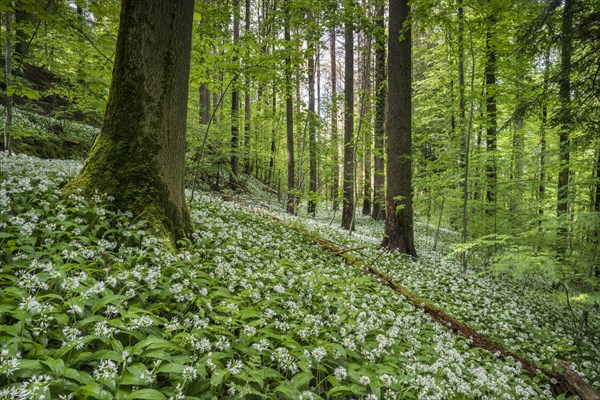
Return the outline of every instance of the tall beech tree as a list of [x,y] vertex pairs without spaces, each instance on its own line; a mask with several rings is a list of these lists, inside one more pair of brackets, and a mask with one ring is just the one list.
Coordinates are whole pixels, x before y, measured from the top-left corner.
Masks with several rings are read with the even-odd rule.
[[412,171],[412,136],[411,132],[412,74],[411,68],[412,58],[412,30],[410,18],[410,7],[407,0],[389,0],[389,11],[388,60],[388,89],[387,96],[388,110],[386,118],[387,149],[387,179],[385,235],[381,245],[391,250],[396,250],[411,256],[416,256],[413,228]]
[[353,37],[354,33],[352,17],[353,8],[350,3],[347,7],[347,13],[344,28],[345,62],[344,81],[344,118],[343,183],[343,189],[342,228],[352,230],[354,224],[355,202],[355,195],[354,191],[355,179],[355,171],[354,128],[354,42]]
[[[12,72],[12,35],[11,31],[12,19],[12,13],[8,12],[4,12],[6,28],[6,43],[5,66],[5,82],[7,91],[11,84]],[[13,113],[13,95],[9,94],[6,99],[6,116],[3,139],[3,150],[10,155],[11,153],[11,136]]]
[[[231,97],[231,160],[232,180],[238,179],[239,171],[239,106],[240,102],[239,97],[239,89],[237,85],[238,79],[238,75],[236,74],[233,79]],[[240,11],[240,4],[239,0],[233,0],[233,36],[234,52],[236,53],[239,51]],[[238,63],[237,53],[233,59],[234,65]]]
[[[309,142],[309,197],[307,207],[307,211],[309,215],[315,215],[316,211],[317,181],[317,161],[316,130],[317,117],[315,113],[315,42],[314,38],[309,37],[307,44],[308,51],[308,66],[307,70],[308,76],[308,112],[307,116],[308,120]],[[314,17],[311,11],[308,14],[308,22],[309,28],[314,22]]]
[[486,162],[486,171],[487,183],[486,198],[488,203],[487,210],[492,215],[496,215],[497,187],[497,164],[496,160],[497,138],[497,118],[496,73],[497,53],[494,41],[494,32],[496,25],[496,16],[495,11],[488,0],[488,6],[490,7],[489,14],[486,21],[486,45],[485,82],[486,124],[486,147],[488,154]]
[[330,34],[330,51],[331,73],[331,130],[333,153],[332,200],[332,206],[333,210],[337,211],[339,207],[339,177],[340,173],[339,162],[339,146],[337,98],[337,69],[336,46],[336,34],[335,25],[331,27]]
[[184,181],[186,138],[186,119],[194,0],[140,2],[136,0],[122,0],[113,76],[103,125],[83,168],[66,189],[67,193],[80,193],[90,196],[98,192],[113,195],[115,208],[131,210],[137,218],[145,220],[161,234],[173,239],[184,238],[191,230],[191,221],[184,196]]
[[571,67],[572,45],[573,16],[574,0],[565,0],[562,18],[561,53],[561,73],[559,83],[560,111],[559,120],[559,152],[560,166],[558,176],[557,205],[556,211],[559,222],[559,243],[557,243],[559,250],[563,252],[567,249],[567,222],[565,217],[569,209],[570,143],[570,133],[572,116],[571,113]]
[[291,48],[290,17],[290,0],[285,1],[284,39],[286,43],[288,52],[285,62],[285,83],[286,115],[287,160],[287,177],[288,189],[286,205],[286,211],[291,214],[295,214],[296,199],[294,174],[294,142],[293,119],[292,84],[291,80],[292,70],[291,72],[292,65],[290,52]]
[[376,22],[375,39],[375,105],[374,128],[374,179],[373,196],[372,219],[380,220],[385,218],[385,199],[384,184],[385,180],[384,171],[384,142],[385,130],[384,132],[385,118],[386,98],[387,94],[385,61],[386,53],[386,46],[385,23],[384,19],[385,13],[385,5],[384,0],[378,0],[375,18]]

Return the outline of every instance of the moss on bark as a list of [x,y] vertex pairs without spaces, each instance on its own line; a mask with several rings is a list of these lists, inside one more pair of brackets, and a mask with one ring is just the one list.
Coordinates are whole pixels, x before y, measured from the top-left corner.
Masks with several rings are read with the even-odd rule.
[[81,172],[64,190],[68,194],[82,188],[84,195],[92,195],[96,192],[112,194],[116,208],[133,212],[136,218],[146,220],[159,236],[167,237],[173,241],[186,237],[191,230],[191,219],[185,202],[184,189],[185,139],[187,96],[191,43],[191,29],[194,0],[171,1],[167,0],[148,3],[131,0],[123,0],[112,83],[104,123]]

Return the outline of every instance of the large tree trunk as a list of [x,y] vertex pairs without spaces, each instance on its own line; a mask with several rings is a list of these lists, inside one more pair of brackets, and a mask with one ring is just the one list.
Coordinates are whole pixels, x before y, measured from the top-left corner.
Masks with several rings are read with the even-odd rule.
[[332,200],[332,206],[334,211],[337,211],[339,207],[339,177],[340,173],[339,164],[339,146],[337,110],[337,70],[336,47],[336,42],[335,27],[331,27],[330,36],[331,73],[331,130],[333,153],[333,165]]
[[344,124],[344,151],[343,180],[343,198],[342,221],[342,228],[350,230],[353,228],[354,210],[355,203],[354,198],[355,162],[353,139],[353,130],[354,120],[353,116],[354,108],[354,58],[353,25],[351,21],[346,21],[344,31],[345,43],[345,87],[344,91],[345,95]]
[[416,251],[414,243],[411,158],[412,147],[411,138],[411,100],[412,94],[411,85],[412,81],[411,64],[412,60],[411,47],[411,28],[409,22],[410,8],[407,0],[390,0],[389,5],[388,86],[388,111],[386,120],[387,138],[387,172],[386,213],[385,236],[381,246],[416,257]]
[[145,220],[162,235],[175,239],[184,238],[191,230],[192,224],[186,204],[184,190],[184,181],[186,138],[186,121],[191,45],[191,34],[194,0],[142,2],[134,0],[123,0],[122,5],[113,76],[104,123],[82,170],[66,189],[67,193],[73,193],[80,187],[84,195],[90,196],[98,192],[113,195],[115,209],[131,210],[138,219]]
[[566,217],[569,207],[568,201],[569,189],[570,137],[569,132],[571,128],[571,114],[570,110],[571,94],[571,83],[570,78],[572,46],[572,32],[574,0],[565,0],[562,21],[561,60],[561,68],[562,72],[560,76],[559,87],[560,106],[559,123],[559,153],[560,167],[558,177],[557,206],[557,216],[559,220],[559,239],[558,248],[562,253],[567,249],[568,235],[568,231],[567,227],[568,221]]
[[[295,214],[295,191],[294,168],[294,143],[293,120],[293,106],[292,99],[291,76],[291,59],[288,53],[285,63],[286,67],[285,74],[286,106],[286,122],[287,144],[287,149],[288,161],[287,165],[288,187],[286,211],[291,214]],[[287,47],[291,45],[290,25],[289,18],[289,0],[286,1],[284,35]]]
[[384,135],[386,96],[387,95],[385,61],[386,53],[385,44],[384,1],[379,0],[380,4],[377,6],[376,19],[377,28],[376,35],[376,44],[375,55],[376,59],[375,70],[375,88],[376,92],[375,105],[374,136],[374,198],[372,212],[372,217],[377,220],[385,219],[384,166]]

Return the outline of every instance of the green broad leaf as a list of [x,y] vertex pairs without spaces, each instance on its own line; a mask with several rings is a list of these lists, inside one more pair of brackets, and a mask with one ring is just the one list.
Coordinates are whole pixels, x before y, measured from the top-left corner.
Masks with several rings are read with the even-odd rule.
[[34,247],[29,245],[25,245],[25,246],[20,247],[20,251],[27,254],[35,254],[35,249]]
[[215,386],[215,387],[221,384],[228,372],[227,370],[216,370],[212,375],[210,380],[211,386]]
[[290,399],[294,399],[299,397],[300,395],[300,391],[294,387],[290,386],[289,382],[284,383],[286,384],[282,384],[276,387],[275,392],[283,394],[285,398]]
[[114,294],[103,297],[93,304],[92,311],[96,312],[100,309],[110,304],[114,305],[119,304],[126,299],[126,297],[122,295],[121,295]]
[[131,350],[132,354],[140,354],[141,350],[144,349],[148,350],[155,349],[176,349],[177,345],[169,341],[157,336],[150,336],[145,339],[137,343]]
[[89,384],[94,383],[94,379],[88,374],[82,371],[79,371],[75,369],[71,368],[66,368],[64,372],[64,377],[80,383],[80,384],[85,385]]
[[262,372],[263,376],[266,378],[272,378],[277,379],[281,377],[281,376],[280,372],[274,369],[266,367]]
[[100,360],[105,360],[109,359],[115,361],[120,362],[122,357],[121,354],[116,352],[112,350],[100,350],[93,353],[81,353],[76,359],[78,362]]
[[49,368],[55,377],[62,377],[65,371],[65,364],[63,360],[61,359],[57,359],[47,358],[39,362]]
[[53,356],[57,358],[61,358],[70,351],[74,349],[80,345],[83,345],[83,347],[89,342],[95,339],[95,336],[91,335],[88,335],[81,339],[81,341],[76,341],[68,343],[57,350],[53,353]]
[[42,370],[43,368],[42,364],[41,362],[37,360],[21,359],[18,364],[19,370]]
[[146,384],[144,377],[149,373],[146,366],[138,363],[139,364],[134,364],[129,366],[125,372],[123,378],[120,382],[121,385],[142,385]]
[[162,372],[163,373],[173,373],[177,374],[181,373],[184,369],[185,365],[180,364],[176,363],[162,363],[156,372],[158,373]]
[[150,350],[148,351],[144,351],[140,356],[148,358],[157,359],[158,359],[171,362],[172,360],[172,356],[166,352],[161,350]]
[[104,400],[111,400],[113,397],[109,392],[103,389],[102,385],[94,382],[81,387],[74,393],[76,398],[88,398]]
[[153,389],[142,389],[131,393],[124,399],[134,399],[155,400],[165,400],[167,397],[157,390]]
[[104,317],[100,315],[96,315],[89,317],[77,322],[75,325],[76,328],[80,328],[88,324],[101,321],[105,321],[105,317]]
[[312,372],[301,372],[297,374],[292,378],[290,382],[293,387],[297,389],[302,389],[308,386],[313,377],[313,376]]
[[354,394],[356,395],[363,394],[366,392],[365,388],[359,385],[343,385],[335,387],[331,389],[327,392],[328,397],[335,395],[349,395]]

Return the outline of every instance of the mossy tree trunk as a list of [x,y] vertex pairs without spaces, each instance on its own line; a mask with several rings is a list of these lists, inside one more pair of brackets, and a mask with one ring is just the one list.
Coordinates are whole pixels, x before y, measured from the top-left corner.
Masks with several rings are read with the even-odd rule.
[[[6,12],[4,13],[6,25],[6,47],[5,70],[5,80],[7,93],[11,85],[12,69],[12,44],[11,21],[12,17],[10,12]],[[12,155],[11,144],[12,138],[11,138],[13,111],[13,98],[12,94],[9,94],[6,99],[6,116],[3,141],[3,149],[7,154]]]
[[122,0],[114,69],[107,108],[102,128],[80,173],[66,188],[66,194],[81,189],[86,196],[97,192],[112,194],[116,208],[132,211],[137,218],[148,221],[158,234],[176,240],[184,237],[191,231],[191,221],[184,196],[184,179],[186,140],[186,117],[191,45],[191,34],[194,0],[140,2],[136,0]]
[[385,113],[387,90],[385,65],[386,49],[385,44],[386,38],[384,17],[385,5],[383,0],[378,1],[375,19],[377,28],[375,38],[376,42],[375,55],[376,60],[375,69],[375,88],[376,92],[375,103],[374,136],[374,198],[372,210],[372,217],[377,220],[385,219],[385,197],[384,182],[385,178],[384,171],[384,137]]

